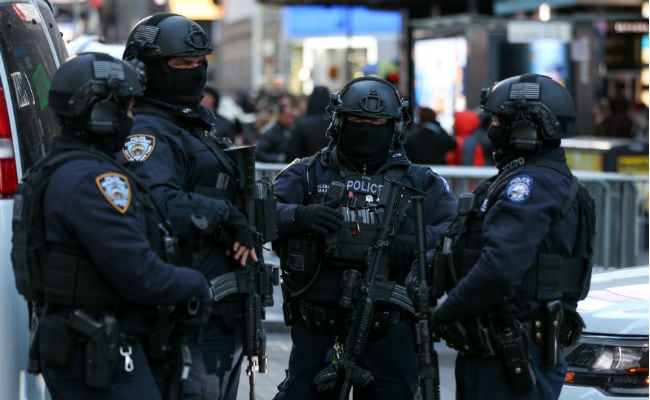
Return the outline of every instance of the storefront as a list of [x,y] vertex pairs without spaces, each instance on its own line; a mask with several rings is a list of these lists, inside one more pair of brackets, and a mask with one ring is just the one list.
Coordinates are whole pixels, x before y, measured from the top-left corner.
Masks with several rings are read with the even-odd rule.
[[329,6],[286,6],[282,13],[282,40],[289,49],[286,83],[288,90],[294,93],[309,94],[314,85],[323,85],[333,90],[339,89],[350,79],[366,74],[376,74],[386,78],[395,69],[387,69],[387,65],[396,65],[400,57],[400,48],[403,20],[402,13],[397,11],[370,10],[364,7]]
[[526,73],[537,73],[551,76],[566,87],[572,93],[576,106],[578,135],[591,136],[595,134],[594,106],[603,98],[612,98],[617,90],[622,90],[630,104],[648,104],[648,20],[641,20],[640,7],[638,18],[581,14],[577,16],[558,17],[545,22],[533,18],[497,17],[474,15],[458,15],[411,21],[410,32],[413,50],[411,91],[416,105],[427,106],[437,111],[445,128],[451,127],[453,111],[472,109],[479,107],[481,89],[505,77]]

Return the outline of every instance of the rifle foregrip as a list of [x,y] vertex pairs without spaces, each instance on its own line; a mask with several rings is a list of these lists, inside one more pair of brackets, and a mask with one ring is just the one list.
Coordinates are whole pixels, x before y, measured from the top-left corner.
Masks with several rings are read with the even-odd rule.
[[267,339],[266,334],[264,330],[260,330],[258,336],[258,342],[257,351],[259,355],[259,373],[267,373],[267,356],[266,352],[267,344]]
[[346,347],[354,356],[358,357],[363,353],[366,344],[371,322],[372,316],[374,309],[374,300],[367,296],[360,301],[360,312],[357,316],[359,322],[356,326],[357,328],[351,338],[351,343],[348,343]]

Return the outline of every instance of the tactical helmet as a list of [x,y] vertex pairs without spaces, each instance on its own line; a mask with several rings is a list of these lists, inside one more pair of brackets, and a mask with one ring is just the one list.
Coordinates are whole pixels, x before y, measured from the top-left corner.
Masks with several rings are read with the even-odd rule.
[[127,44],[122,58],[126,60],[138,59],[146,63],[155,60],[179,56],[204,56],[212,53],[209,39],[204,30],[195,22],[181,15],[170,13],[157,13],[140,20],[131,31],[127,40]]
[[98,135],[114,133],[126,113],[130,99],[140,96],[144,93],[137,74],[129,64],[104,53],[86,52],[71,57],[55,72],[49,93],[49,105],[57,115],[61,117],[63,121]]
[[387,118],[394,121],[394,137],[402,144],[404,140],[403,132],[410,121],[408,112],[409,102],[401,98],[396,88],[386,80],[371,76],[366,76],[351,80],[342,88],[340,92],[336,92],[331,95],[328,110],[331,114],[331,123],[326,135],[336,140],[340,131],[345,115],[354,115],[359,117],[376,119]]
[[505,123],[525,130],[528,123],[528,132],[535,132],[536,140],[547,141],[555,141],[575,135],[575,124],[576,118],[573,100],[569,92],[560,84],[547,76],[535,74],[526,74],[505,79],[482,91],[481,96],[481,106],[484,111],[495,114]]

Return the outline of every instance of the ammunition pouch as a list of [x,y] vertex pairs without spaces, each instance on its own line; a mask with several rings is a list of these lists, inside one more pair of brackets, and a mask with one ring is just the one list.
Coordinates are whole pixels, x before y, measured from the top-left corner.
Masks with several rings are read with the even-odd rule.
[[498,325],[493,322],[494,318],[482,318],[478,317],[473,319],[458,321],[440,325],[435,328],[436,333],[447,341],[448,346],[459,351],[463,356],[480,358],[498,356],[503,362],[509,385],[515,392],[520,393],[531,390],[535,385],[535,376],[532,369],[529,342],[530,338],[525,325],[513,319],[512,324]]
[[51,314],[40,319],[38,329],[38,350],[41,368],[49,369],[47,368],[59,369],[65,368],[69,365],[73,348],[76,340],[69,328],[69,319],[67,315],[61,314]]
[[435,334],[446,341],[448,346],[456,350],[463,355],[470,357],[486,357],[495,356],[497,352],[496,346],[490,332],[491,325],[483,323],[479,316],[477,318],[441,324],[435,327]]
[[361,266],[366,264],[369,249],[376,245],[379,229],[379,225],[350,221],[344,221],[336,232],[332,232],[325,236],[325,247],[324,258],[328,265],[344,267],[348,268],[352,265],[357,265]]
[[[295,305],[294,313],[306,327],[317,332],[333,336],[344,335],[350,328],[352,321],[352,311],[339,307],[318,305],[304,300],[297,300]],[[368,340],[377,340],[384,336],[387,329],[403,320],[409,319],[409,315],[405,312],[398,310],[389,310],[381,311],[377,310],[373,314],[370,326],[371,326],[368,336]]]
[[321,257],[323,245],[320,237],[309,235],[302,236],[290,236],[284,240],[278,240],[273,243],[273,247],[280,259],[280,264],[283,274],[283,279],[287,289],[293,292],[300,291],[317,272],[322,262]]

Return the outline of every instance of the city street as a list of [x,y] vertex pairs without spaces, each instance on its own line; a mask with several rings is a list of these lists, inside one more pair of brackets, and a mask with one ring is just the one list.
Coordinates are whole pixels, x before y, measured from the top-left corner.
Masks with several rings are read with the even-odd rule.
[[[267,317],[264,323],[267,335],[267,350],[268,358],[267,373],[255,375],[255,392],[257,400],[271,400],[277,391],[277,385],[284,379],[291,347],[291,342],[288,328],[283,323],[281,309],[282,296],[277,286],[274,291],[274,306],[267,309]],[[436,348],[439,358],[441,388],[440,386],[441,399],[454,399],[455,383],[453,376],[453,368],[456,353],[443,343],[437,343]],[[249,399],[249,377],[244,373],[247,365],[247,360],[244,361],[238,395],[239,400]]]
[[[267,331],[268,337],[267,345],[268,359],[268,368],[267,373],[261,374],[256,374],[255,391],[257,400],[271,400],[277,391],[276,386],[285,378],[285,370],[287,366],[289,353],[291,348],[291,343],[288,331],[284,332],[275,329]],[[455,388],[453,374],[453,366],[455,358],[455,352],[451,350],[441,343],[436,348],[439,357],[441,388],[441,399],[453,399]],[[241,383],[239,387],[238,398],[243,400],[249,398],[249,377],[242,371]],[[244,360],[244,369],[247,364]]]

